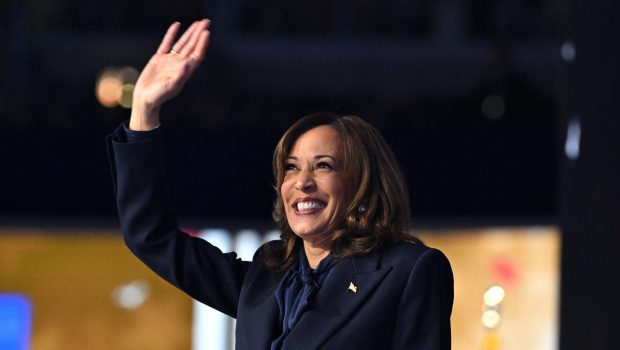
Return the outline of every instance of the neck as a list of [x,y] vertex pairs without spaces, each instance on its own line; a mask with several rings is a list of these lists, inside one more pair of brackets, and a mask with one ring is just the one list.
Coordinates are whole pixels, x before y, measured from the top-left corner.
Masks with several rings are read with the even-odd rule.
[[329,255],[330,251],[329,246],[323,245],[315,245],[307,241],[304,241],[304,249],[309,265],[314,270],[319,264],[322,259]]

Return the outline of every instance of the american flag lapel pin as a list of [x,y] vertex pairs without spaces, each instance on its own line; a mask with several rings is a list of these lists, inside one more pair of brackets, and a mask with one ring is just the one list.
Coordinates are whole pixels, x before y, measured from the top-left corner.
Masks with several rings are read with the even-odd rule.
[[358,292],[357,291],[358,287],[352,282],[350,282],[350,284],[348,288],[348,292],[350,292],[354,294]]

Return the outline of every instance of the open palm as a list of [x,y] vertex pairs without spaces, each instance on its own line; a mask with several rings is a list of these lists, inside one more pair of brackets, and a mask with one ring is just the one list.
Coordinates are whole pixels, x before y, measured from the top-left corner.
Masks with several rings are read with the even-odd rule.
[[135,86],[130,128],[137,130],[147,129],[157,123],[159,110],[162,104],[177,95],[182,89],[185,83],[204,59],[209,39],[209,33],[208,29],[210,22],[207,20],[195,21],[175,43],[174,41],[180,28],[180,23],[176,22],[170,26],[159,47],[142,71]]

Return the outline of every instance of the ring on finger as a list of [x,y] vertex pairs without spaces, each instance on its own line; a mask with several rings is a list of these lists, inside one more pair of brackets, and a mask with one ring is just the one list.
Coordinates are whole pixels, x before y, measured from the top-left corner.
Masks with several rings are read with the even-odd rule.
[[169,53],[175,55],[180,55],[180,53],[172,49],[171,49]]

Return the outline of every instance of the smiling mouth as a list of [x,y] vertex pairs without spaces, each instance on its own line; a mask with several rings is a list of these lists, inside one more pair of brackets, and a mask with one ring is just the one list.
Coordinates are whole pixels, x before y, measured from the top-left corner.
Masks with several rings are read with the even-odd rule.
[[310,212],[322,209],[326,206],[326,203],[325,203],[321,201],[316,201],[312,200],[314,201],[301,201],[294,204],[293,206],[297,211],[301,213]]

